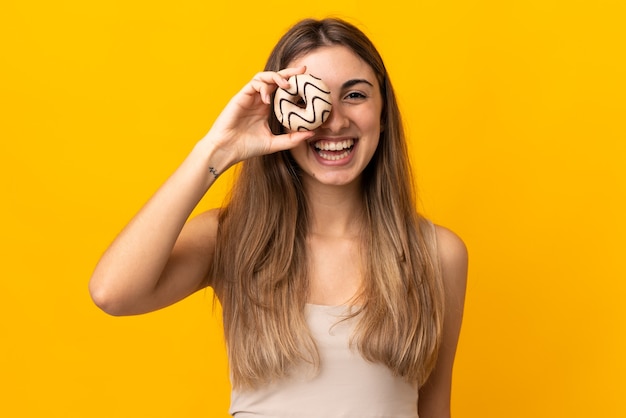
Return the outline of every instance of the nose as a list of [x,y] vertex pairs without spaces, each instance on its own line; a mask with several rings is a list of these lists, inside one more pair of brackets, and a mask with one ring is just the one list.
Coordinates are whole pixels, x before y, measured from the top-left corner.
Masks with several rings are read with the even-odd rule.
[[341,105],[334,102],[331,111],[326,120],[321,126],[322,129],[326,129],[332,132],[339,132],[343,129],[348,127],[350,123],[349,119]]

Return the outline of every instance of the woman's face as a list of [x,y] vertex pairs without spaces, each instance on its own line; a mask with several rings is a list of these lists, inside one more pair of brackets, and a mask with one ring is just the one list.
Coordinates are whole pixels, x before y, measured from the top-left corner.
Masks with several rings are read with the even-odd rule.
[[331,91],[332,110],[327,120],[316,130],[313,138],[291,150],[291,154],[302,170],[304,184],[311,181],[329,185],[346,185],[360,179],[362,173],[377,149],[381,128],[381,115],[383,104],[378,81],[372,68],[352,51],[344,46],[324,46],[292,61],[288,67],[307,66],[306,72],[322,79]]

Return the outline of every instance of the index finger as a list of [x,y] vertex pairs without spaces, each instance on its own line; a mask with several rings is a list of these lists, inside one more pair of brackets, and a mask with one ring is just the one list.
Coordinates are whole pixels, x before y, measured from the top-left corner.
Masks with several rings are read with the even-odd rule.
[[[281,70],[276,73],[279,75],[286,81],[290,78],[295,75],[304,74],[306,70],[306,66],[302,65],[304,66],[294,67],[289,67]],[[279,84],[279,86],[288,88],[289,86],[288,82],[284,85],[285,86]]]
[[288,79],[295,75],[302,74],[306,71],[306,66],[301,66],[299,67],[291,67],[280,70],[275,72],[273,71],[266,71],[255,74],[257,75],[252,79],[269,85],[274,84],[281,88],[288,89],[290,86]]

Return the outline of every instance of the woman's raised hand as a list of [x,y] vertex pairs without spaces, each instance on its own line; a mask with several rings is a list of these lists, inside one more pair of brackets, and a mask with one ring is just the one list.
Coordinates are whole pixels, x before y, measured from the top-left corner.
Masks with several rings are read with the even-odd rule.
[[221,164],[231,165],[249,158],[292,148],[311,137],[314,133],[307,131],[275,135],[271,132],[267,120],[272,107],[271,102],[272,93],[278,88],[289,88],[288,80],[291,76],[304,73],[306,67],[289,68],[276,72],[260,72],[233,97],[220,114],[207,134],[202,140],[210,142],[217,155],[225,159]]
[[199,141],[184,161],[135,216],[107,249],[95,269],[90,282],[90,292],[97,305],[110,314],[127,315],[152,311],[173,303],[209,284],[207,280],[217,235],[217,212],[208,212],[194,219],[192,226],[183,229],[190,214],[218,176],[231,165],[252,157],[292,148],[312,136],[312,132],[296,132],[273,136],[267,121],[271,107],[271,95],[279,87],[289,88],[288,80],[292,75],[304,73],[305,66],[274,72],[260,72],[232,98],[203,139]]

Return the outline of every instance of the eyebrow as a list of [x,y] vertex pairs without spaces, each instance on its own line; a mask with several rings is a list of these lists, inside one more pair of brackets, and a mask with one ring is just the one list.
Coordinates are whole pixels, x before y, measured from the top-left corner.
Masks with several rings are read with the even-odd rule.
[[373,84],[369,81],[365,79],[352,79],[347,81],[342,85],[342,89],[347,89],[353,87],[353,86],[358,84],[363,83],[367,84],[373,87]]

